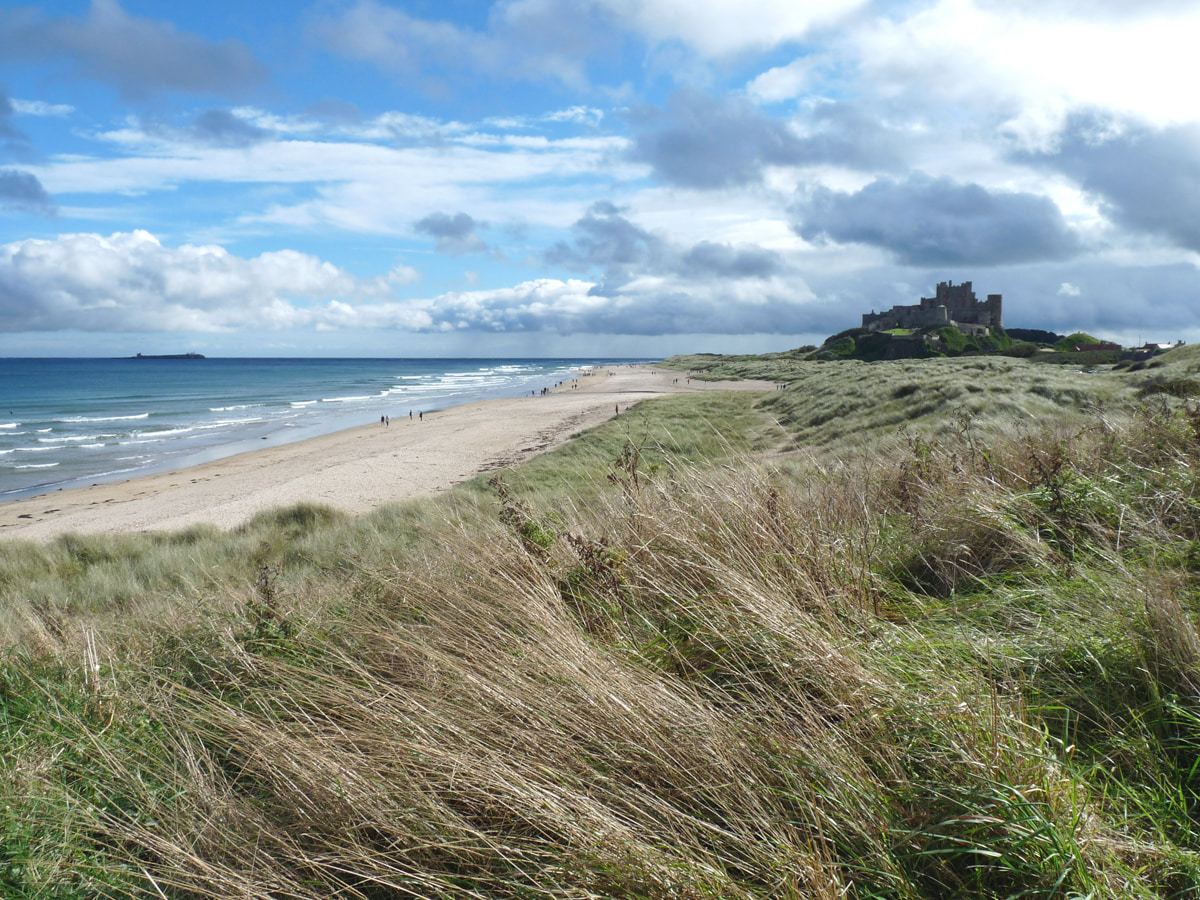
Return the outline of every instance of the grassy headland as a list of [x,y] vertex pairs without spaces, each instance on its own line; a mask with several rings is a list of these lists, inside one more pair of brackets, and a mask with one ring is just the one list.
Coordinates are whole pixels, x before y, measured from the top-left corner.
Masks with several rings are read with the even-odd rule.
[[1193,896],[1200,888],[1200,643],[1196,573],[1200,570],[1200,415],[1192,406],[1200,355],[1185,347],[1152,371],[1084,374],[1007,359],[831,362],[707,358],[710,370],[787,384],[765,394],[685,395],[649,402],[518,469],[468,483],[440,498],[352,518],[308,505],[261,516],[235,533],[202,528],[169,535],[66,537],[46,545],[0,542],[4,653],[0,668],[0,885],[9,897],[792,897]]

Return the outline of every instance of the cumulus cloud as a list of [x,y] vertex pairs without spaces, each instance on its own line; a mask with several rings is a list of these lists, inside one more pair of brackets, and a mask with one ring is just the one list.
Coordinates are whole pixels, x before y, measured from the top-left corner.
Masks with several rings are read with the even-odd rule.
[[[380,279],[361,280],[314,256],[287,250],[242,259],[217,246],[166,247],[145,231],[102,236],[95,234],[64,235],[54,240],[26,240],[0,246],[0,332],[58,331],[131,332],[387,328],[416,332],[531,332],[653,335],[699,333],[799,333],[813,330],[814,318],[824,314],[811,305],[812,295],[801,279],[781,279],[768,253],[702,243],[677,256],[674,265],[657,274],[632,277],[613,297],[596,291],[594,282],[583,279],[536,279],[506,288],[453,292],[431,298],[400,301],[392,297],[393,286],[413,280],[417,273],[402,265]],[[680,273],[684,261],[693,268],[690,277]],[[712,278],[713,272],[751,277]]]
[[1033,194],[990,192],[981,186],[915,173],[902,182],[881,177],[855,193],[839,192],[820,186],[803,191],[792,209],[794,231],[810,242],[862,243],[892,252],[899,261],[911,265],[992,265],[1067,258],[1079,252],[1079,242],[1066,223],[1059,209],[1049,198]]
[[796,334],[812,331],[816,317],[824,314],[805,302],[812,298],[802,282],[778,286],[772,291],[738,291],[718,284],[682,283],[669,277],[638,280],[617,298],[596,294],[589,282],[578,280],[537,279],[508,288],[444,294],[423,307],[432,320],[432,329],[445,331],[534,332],[641,335],[645,336],[708,333],[731,334]]
[[289,328],[315,324],[323,314],[299,301],[381,295],[386,286],[359,280],[336,267],[313,256],[289,250],[267,253],[251,259],[239,258],[216,246],[165,247],[146,231],[104,235],[67,234],[54,240],[26,240],[0,246],[0,329],[7,331],[46,331],[59,330],[152,332],[161,331],[217,331],[241,328]]
[[590,289],[594,295],[613,296],[636,279],[648,275],[667,275],[688,281],[702,279],[765,279],[780,274],[784,268],[781,258],[773,251],[755,246],[734,246],[703,241],[689,248],[682,247],[633,223],[611,202],[601,201],[592,205],[583,217],[572,225],[572,241],[558,241],[544,252],[544,262],[581,272],[601,269],[601,280]]
[[0,11],[0,56],[11,62],[67,61],[78,76],[113,84],[125,99],[141,99],[163,90],[203,94],[239,94],[266,81],[266,70],[240,42],[230,40],[215,44],[197,35],[181,32],[169,23],[133,16],[124,11],[117,0],[94,0],[86,17],[46,18],[38,9],[30,7]]
[[419,232],[435,238],[436,252],[453,255],[488,252],[488,245],[475,231],[480,224],[467,214],[460,212],[452,216],[442,212],[437,212],[429,215],[414,224],[414,228]]
[[31,173],[10,169],[0,169],[0,206],[27,212],[49,215],[55,214],[55,205],[39,180]]
[[1084,190],[1099,198],[1106,216],[1131,231],[1164,236],[1180,246],[1200,252],[1200,125],[1193,123],[1160,128],[1094,114],[1073,115],[1059,138],[1056,152],[1021,157],[1061,172],[1076,180]]

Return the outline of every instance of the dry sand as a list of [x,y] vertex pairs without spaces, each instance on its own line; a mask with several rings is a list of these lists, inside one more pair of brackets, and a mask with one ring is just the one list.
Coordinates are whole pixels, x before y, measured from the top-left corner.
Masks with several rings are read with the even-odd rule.
[[771,385],[758,382],[688,382],[684,374],[641,365],[601,368],[546,396],[484,401],[426,414],[423,421],[396,418],[388,428],[376,423],[307,440],[229,457],[190,468],[77,489],[59,491],[0,505],[0,538],[44,540],[69,532],[127,532],[177,529],[204,522],[234,528],[263,510],[310,500],[353,513],[365,512],[387,502],[435,494],[482,472],[515,464],[566,441],[573,433],[600,423],[637,401],[669,393],[705,390],[767,390]]

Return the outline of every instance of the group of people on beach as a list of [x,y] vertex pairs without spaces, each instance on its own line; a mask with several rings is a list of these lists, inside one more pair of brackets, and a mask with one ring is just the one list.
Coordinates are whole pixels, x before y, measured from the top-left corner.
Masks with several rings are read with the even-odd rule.
[[[390,427],[390,416],[386,415],[381,415],[380,424],[384,427]],[[420,421],[423,421],[423,411],[418,411],[417,416]],[[413,410],[410,410],[408,414],[410,421],[413,420]]]
[[[531,390],[531,396],[547,396],[552,392],[552,388],[544,387],[539,390]],[[380,422],[382,427],[390,427],[390,416],[385,415],[381,415]],[[567,385],[566,381],[555,382],[554,388],[560,388]],[[570,384],[571,389],[578,389],[578,384],[577,380],[573,380]],[[423,411],[418,411],[417,416],[418,420],[423,421]],[[414,417],[413,410],[410,410],[408,416],[411,421]],[[581,375],[592,375],[592,372],[585,372]],[[615,412],[619,413],[619,404]]]

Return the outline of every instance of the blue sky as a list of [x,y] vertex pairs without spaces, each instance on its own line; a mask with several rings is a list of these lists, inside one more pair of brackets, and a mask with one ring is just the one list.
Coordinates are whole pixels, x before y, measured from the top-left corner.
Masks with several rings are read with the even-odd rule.
[[191,350],[226,356],[657,355],[688,351],[756,352],[796,347],[858,323],[862,312],[914,301],[941,280],[972,280],[979,294],[1003,293],[1008,326],[1087,331],[1124,342],[1200,337],[1200,3],[1175,0],[934,0],[906,2],[863,0],[509,0],[505,2],[163,2],[99,0],[0,5],[0,355],[113,355]]

